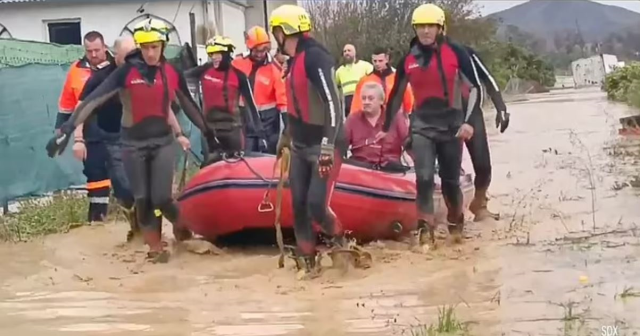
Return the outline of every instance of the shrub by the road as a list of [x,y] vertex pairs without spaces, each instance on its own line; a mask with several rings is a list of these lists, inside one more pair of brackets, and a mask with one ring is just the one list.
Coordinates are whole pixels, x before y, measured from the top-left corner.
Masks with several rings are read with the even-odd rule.
[[636,62],[627,65],[627,66],[616,69],[615,71],[607,75],[605,79],[604,88],[610,100],[627,103],[632,106],[640,108],[640,63]]
[[88,207],[88,201],[85,195],[59,194],[44,200],[40,199],[26,200],[20,203],[20,207],[18,212],[9,214],[4,216],[0,216],[0,241],[25,241],[31,238],[54,233],[62,233],[67,232],[71,229],[82,225],[86,223]]

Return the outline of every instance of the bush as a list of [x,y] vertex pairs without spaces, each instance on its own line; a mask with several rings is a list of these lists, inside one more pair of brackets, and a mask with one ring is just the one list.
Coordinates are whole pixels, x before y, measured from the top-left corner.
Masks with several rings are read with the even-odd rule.
[[64,233],[76,227],[82,226],[86,223],[88,208],[88,200],[86,195],[79,195],[60,194],[52,196],[49,200],[36,199],[21,201],[19,212],[10,214],[0,217],[0,240],[7,241],[25,241],[31,238],[54,233]]
[[640,63],[635,62],[627,65],[627,66],[619,68],[605,77],[604,88],[609,99],[614,101],[623,102],[635,107],[640,107]]

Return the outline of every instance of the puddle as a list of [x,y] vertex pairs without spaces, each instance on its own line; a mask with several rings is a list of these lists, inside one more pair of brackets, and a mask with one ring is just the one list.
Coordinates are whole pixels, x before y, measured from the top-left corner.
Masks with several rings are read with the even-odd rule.
[[[502,220],[468,224],[471,237],[461,247],[447,244],[425,255],[408,252],[401,243],[383,242],[368,246],[376,261],[371,269],[341,275],[331,269],[314,281],[297,282],[289,260],[286,269],[277,269],[277,254],[261,249],[202,256],[179,251],[167,266],[144,264],[144,248],[140,245],[121,245],[128,228],[122,222],[83,228],[29,243],[0,246],[0,334],[49,336],[68,335],[189,335],[408,335],[420,325],[436,324],[441,307],[454,305],[457,318],[469,325],[471,335],[602,335],[602,327],[617,326],[620,335],[636,335],[640,326],[640,250],[640,209],[634,188],[614,186],[637,177],[635,154],[622,151],[639,144],[617,137],[618,117],[630,113],[626,107],[607,102],[604,93],[593,90],[572,90],[529,96],[526,102],[509,104],[513,122],[504,135],[489,127],[493,167],[490,208],[501,213]],[[494,117],[489,110],[486,117],[490,126]]]

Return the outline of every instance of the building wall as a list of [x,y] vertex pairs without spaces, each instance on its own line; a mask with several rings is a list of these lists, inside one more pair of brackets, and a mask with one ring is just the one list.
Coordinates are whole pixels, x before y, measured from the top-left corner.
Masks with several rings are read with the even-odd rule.
[[[204,14],[202,2],[150,2],[141,7],[144,2],[133,1],[129,3],[114,3],[109,5],[99,4],[58,4],[36,3],[17,3],[0,5],[0,21],[11,33],[14,38],[29,40],[48,42],[48,35],[46,22],[56,20],[79,19],[81,23],[81,33],[84,34],[89,31],[94,30],[100,31],[105,37],[106,43],[112,44],[119,35],[124,27],[131,21],[144,14],[153,14],[173,23],[179,36],[179,41],[173,41],[183,43],[190,41],[189,11],[193,8],[198,24],[202,24],[204,20]],[[140,8],[144,8],[144,13],[138,13]]]
[[[245,51],[244,40],[244,31],[255,25],[265,26],[264,9],[264,2],[260,0],[193,1],[133,1],[127,2],[113,2],[109,4],[83,4],[13,3],[0,5],[0,22],[11,34],[12,38],[48,42],[47,22],[59,20],[79,19],[81,23],[81,34],[94,30],[100,31],[105,37],[106,43],[111,45],[128,23],[144,14],[152,14],[173,23],[177,31],[177,37],[173,42],[183,44],[190,41],[189,11],[194,11],[198,30],[198,43],[202,44],[216,33],[223,34],[233,39],[239,52]],[[268,0],[267,5],[267,16],[274,9],[283,4],[296,4],[297,0]]]

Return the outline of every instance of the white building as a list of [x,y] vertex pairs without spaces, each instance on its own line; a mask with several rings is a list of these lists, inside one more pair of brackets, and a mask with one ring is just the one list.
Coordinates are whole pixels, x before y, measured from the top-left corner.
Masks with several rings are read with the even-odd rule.
[[82,36],[93,29],[104,34],[106,44],[112,45],[115,39],[122,34],[129,34],[134,24],[144,17],[152,16],[163,20],[175,29],[170,36],[172,44],[191,43],[191,34],[189,13],[195,13],[197,43],[203,45],[207,39],[217,34],[229,36],[234,41],[238,52],[244,51],[244,31],[254,25],[266,26],[267,20],[266,15],[280,5],[288,3],[296,4],[297,0],[228,0],[206,1],[176,1],[97,0],[0,0],[0,37],[12,37],[17,39],[68,44],[81,44]]
[[599,85],[603,85],[606,75],[614,71],[619,65],[618,59],[615,55],[601,54],[595,56],[579,59],[572,62],[571,67],[574,82],[576,87]]

